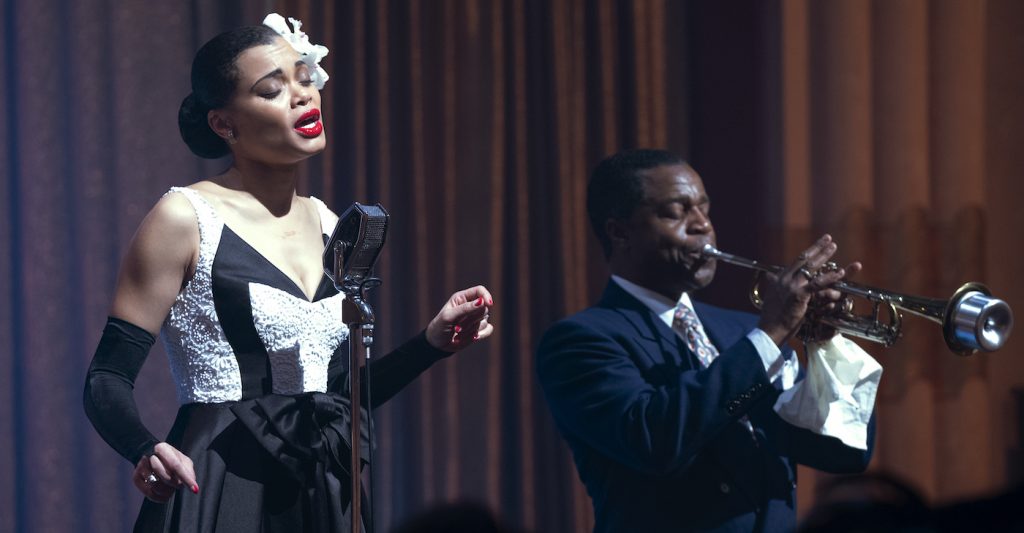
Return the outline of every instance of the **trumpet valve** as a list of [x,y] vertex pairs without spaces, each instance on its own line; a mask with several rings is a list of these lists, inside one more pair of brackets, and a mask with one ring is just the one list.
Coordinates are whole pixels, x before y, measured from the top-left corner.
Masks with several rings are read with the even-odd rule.
[[844,296],[840,301],[838,305],[838,312],[844,315],[852,315],[854,308],[854,302],[850,297]]

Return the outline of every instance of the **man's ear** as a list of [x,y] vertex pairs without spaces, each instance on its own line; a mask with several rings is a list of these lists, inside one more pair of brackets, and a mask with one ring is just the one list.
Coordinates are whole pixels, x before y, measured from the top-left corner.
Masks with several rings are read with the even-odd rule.
[[605,225],[605,232],[611,242],[612,250],[618,250],[627,249],[629,242],[629,233],[627,224],[621,220],[611,218],[606,220]]
[[233,123],[227,113],[222,108],[208,111],[208,124],[212,131],[227,142],[234,144],[236,134]]

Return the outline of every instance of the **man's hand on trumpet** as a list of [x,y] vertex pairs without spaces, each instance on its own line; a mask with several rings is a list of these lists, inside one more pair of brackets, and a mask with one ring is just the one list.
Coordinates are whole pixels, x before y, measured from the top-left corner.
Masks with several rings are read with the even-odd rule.
[[[841,268],[828,262],[838,248],[830,235],[825,234],[798,256],[794,262],[777,274],[766,274],[760,285],[760,292],[763,303],[761,315],[758,327],[764,331],[780,346],[792,339],[801,328],[808,315],[826,314],[833,311],[843,298],[843,293],[831,287],[837,282],[860,271],[862,267],[858,261]],[[823,340],[832,337],[835,333],[834,327],[809,327],[804,333],[810,333],[814,340]]]

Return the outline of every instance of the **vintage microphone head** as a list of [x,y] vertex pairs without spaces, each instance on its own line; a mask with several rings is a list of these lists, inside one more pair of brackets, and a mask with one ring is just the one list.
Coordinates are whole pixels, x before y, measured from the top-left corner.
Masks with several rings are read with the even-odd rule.
[[365,281],[371,277],[372,270],[377,260],[386,238],[389,215],[379,203],[374,205],[363,205],[356,202],[341,215],[323,253],[324,273],[333,281],[336,288],[347,293],[356,293]]

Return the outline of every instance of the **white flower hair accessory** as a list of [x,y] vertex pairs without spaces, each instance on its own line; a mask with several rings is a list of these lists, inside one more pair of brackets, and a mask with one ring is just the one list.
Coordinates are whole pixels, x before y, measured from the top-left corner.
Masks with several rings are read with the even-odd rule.
[[312,81],[318,90],[322,90],[329,77],[327,73],[318,63],[329,53],[329,49],[322,45],[310,43],[307,34],[301,30],[302,22],[293,18],[287,18],[292,25],[293,29],[289,29],[283,16],[276,13],[271,13],[266,16],[263,23],[278,33],[300,54],[302,61],[310,67]]

